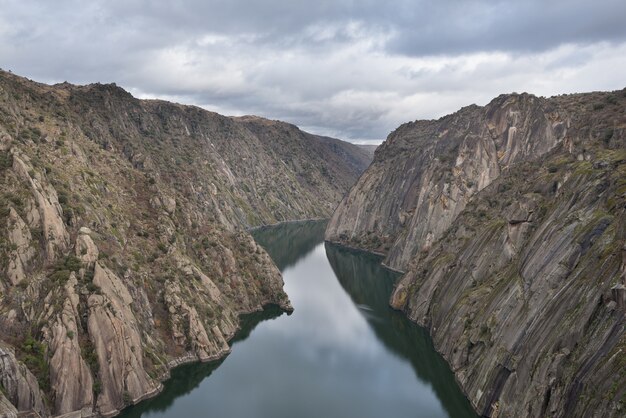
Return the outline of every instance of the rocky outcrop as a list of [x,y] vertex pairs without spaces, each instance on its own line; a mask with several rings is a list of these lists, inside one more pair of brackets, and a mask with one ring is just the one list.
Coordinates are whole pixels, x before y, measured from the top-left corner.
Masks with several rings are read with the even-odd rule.
[[370,160],[359,148],[338,140],[306,134],[293,125],[256,118],[230,118],[193,107],[158,101],[141,101],[114,85],[43,85],[0,71],[0,308],[0,336],[4,366],[0,374],[5,391],[0,399],[1,413],[34,411],[43,417],[64,414],[71,416],[108,416],[159,391],[172,366],[191,361],[216,359],[229,351],[228,343],[239,327],[239,315],[272,304],[292,310],[278,268],[246,231],[249,227],[296,219],[327,217]]
[[116,414],[130,401],[134,403],[157,392],[160,388],[144,369],[139,325],[130,307],[133,299],[123,282],[110,270],[95,263],[93,284],[100,289],[100,293],[90,295],[88,301],[89,313],[88,328],[99,363],[99,375],[102,383],[101,390],[97,400],[97,407],[103,416],[110,416]]
[[0,392],[0,417],[5,418],[18,418],[18,412],[14,405],[6,398],[2,392]]
[[183,296],[179,283],[173,282],[167,282],[165,290],[165,301],[169,314],[174,338],[178,346],[183,349],[188,346],[198,355],[199,360],[206,361],[220,356],[230,351],[227,341],[220,329],[216,326],[211,329],[211,339],[199,317],[197,310],[193,307],[188,305],[184,300],[189,298],[189,295]]
[[[404,270],[417,251],[427,249],[438,240],[475,194],[486,187],[512,164],[528,160],[536,160],[562,142],[567,135],[568,116],[551,101],[529,95],[499,96],[486,107],[470,106],[454,114],[435,121],[419,121],[403,125],[395,131],[377,151],[375,161],[339,206],[328,226],[327,239],[383,251],[388,254],[386,264],[395,269]],[[371,199],[371,196],[399,196],[392,199]]]
[[80,258],[83,263],[89,268],[93,268],[95,263],[99,257],[99,251],[97,247],[93,241],[91,237],[92,232],[89,228],[85,227],[80,227],[79,234],[76,240],[75,250],[76,256]]
[[7,273],[10,283],[15,286],[21,282],[26,278],[26,271],[30,261],[35,256],[35,250],[31,245],[32,236],[29,229],[26,224],[13,208],[10,208],[8,222],[9,242],[12,249],[9,255],[9,264],[7,267]]
[[448,360],[460,384],[477,411],[484,416],[524,417],[528,416],[583,417],[622,416],[626,391],[626,314],[621,305],[620,287],[626,282],[626,182],[626,95],[622,92],[563,96],[547,99],[524,95],[500,96],[484,108],[472,106],[436,121],[416,122],[402,126],[380,148],[373,163],[339,207],[327,230],[327,239],[386,253],[388,265],[407,272],[396,286],[390,304],[430,330],[437,350]]
[[[3,344],[0,344],[0,384],[2,388],[2,394],[4,398],[8,399],[18,412],[24,412],[33,411],[43,416],[48,416],[48,410],[45,404],[45,395],[41,392],[36,378],[23,363],[19,362],[16,358],[13,349]],[[8,408],[9,414],[14,409]]]
[[31,173],[35,173],[32,167],[23,160],[15,151],[13,154],[13,167],[14,171],[30,189],[33,196],[36,202],[39,212],[38,216],[33,217],[35,223],[41,220],[41,226],[45,243],[46,255],[48,261],[54,261],[57,254],[66,250],[68,246],[69,236],[62,218],[62,209],[58,201],[58,197],[55,189],[48,184],[42,182],[36,177],[31,177]]
[[54,409],[57,414],[63,414],[82,410],[91,411],[93,400],[93,379],[89,368],[82,356],[79,341],[79,296],[76,292],[77,280],[75,273],[72,273],[64,289],[65,295],[62,295],[61,299],[65,298],[60,312],[56,313],[50,321],[52,325],[43,332],[47,337],[49,350],[51,354],[50,363],[50,380],[52,396],[54,400]]

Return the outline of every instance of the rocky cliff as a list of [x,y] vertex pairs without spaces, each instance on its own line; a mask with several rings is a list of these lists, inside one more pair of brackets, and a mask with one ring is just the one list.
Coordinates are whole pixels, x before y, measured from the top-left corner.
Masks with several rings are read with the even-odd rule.
[[436,121],[419,121],[405,124],[392,133],[376,153],[375,160],[334,213],[326,233],[327,239],[385,254],[388,266],[406,272],[392,295],[391,304],[430,330],[436,347],[449,362],[460,384],[477,411],[485,416],[525,417],[530,416],[622,416],[626,407],[626,340],[625,327],[626,240],[626,91],[541,98],[526,94],[502,95],[484,107],[470,106]]
[[290,309],[279,271],[265,252],[246,231],[247,227],[285,220],[327,216],[369,162],[360,149],[340,141],[313,137],[288,124],[263,120],[247,121],[230,118],[192,107],[163,102],[138,100],[114,85],[73,86],[66,83],[52,86],[37,83],[0,71],[0,341],[0,416],[10,416],[31,411],[42,416],[113,416],[123,408],[158,392],[171,367],[183,362],[216,359],[230,350],[227,342],[239,327],[239,313],[259,310],[268,303]]

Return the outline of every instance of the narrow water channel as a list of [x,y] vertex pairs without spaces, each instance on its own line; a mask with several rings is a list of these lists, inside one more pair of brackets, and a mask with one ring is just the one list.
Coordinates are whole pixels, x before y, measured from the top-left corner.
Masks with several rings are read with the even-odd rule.
[[308,418],[391,417],[477,417],[459,389],[445,361],[435,352],[427,332],[388,307],[389,296],[397,276],[379,265],[380,260],[373,256],[323,243],[324,222],[301,222],[281,225],[256,231],[255,238],[270,254],[283,273],[286,290],[295,309],[291,316],[283,315],[275,308],[244,317],[242,330],[233,341],[233,353],[219,362],[186,365],[175,369],[162,394],[125,411],[124,417]]

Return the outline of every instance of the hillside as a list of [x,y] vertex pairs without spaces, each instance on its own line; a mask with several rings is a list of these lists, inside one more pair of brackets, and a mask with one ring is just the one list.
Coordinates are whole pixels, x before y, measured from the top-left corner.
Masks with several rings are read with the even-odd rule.
[[277,267],[246,231],[247,227],[297,219],[326,217],[370,161],[358,148],[337,140],[317,139],[291,125],[275,122],[280,129],[255,134],[251,124],[193,107],[152,100],[138,100],[116,85],[44,85],[0,71],[0,308],[0,416],[16,416],[17,412],[34,411],[44,417],[78,411],[78,416],[113,416],[124,407],[158,392],[171,367],[184,362],[215,359],[229,351],[228,341],[239,327],[239,313],[261,310],[264,305],[276,304],[291,310]]
[[398,128],[376,152],[374,161],[335,211],[326,232],[326,240],[385,254],[387,266],[406,272],[391,296],[392,306],[405,312],[409,318],[429,328],[436,347],[450,363],[463,390],[481,415],[495,417],[553,416],[558,417],[621,416],[626,405],[626,289],[626,90],[541,98],[526,94],[501,95],[484,107],[472,105],[439,120],[410,122]]

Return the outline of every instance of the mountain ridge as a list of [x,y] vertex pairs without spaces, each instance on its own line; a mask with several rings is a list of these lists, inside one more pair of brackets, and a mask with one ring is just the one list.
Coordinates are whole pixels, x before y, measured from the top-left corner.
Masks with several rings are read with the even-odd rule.
[[[337,154],[318,142],[307,145],[305,154],[295,140],[305,134],[292,125],[279,124],[283,137],[275,139],[291,152],[287,160],[272,147],[272,131],[260,138],[240,122],[199,108],[155,100],[140,100],[115,85],[94,84],[85,86],[40,84],[0,71],[0,370],[0,415],[11,417],[31,411],[43,417],[70,414],[78,416],[114,416],[123,408],[158,393],[171,368],[184,362],[213,360],[229,353],[228,342],[239,327],[239,314],[260,310],[269,303],[291,310],[279,270],[246,230],[251,227],[287,220],[326,217],[369,162],[360,149],[339,142]],[[305,175],[300,170],[307,164],[314,168]]]

